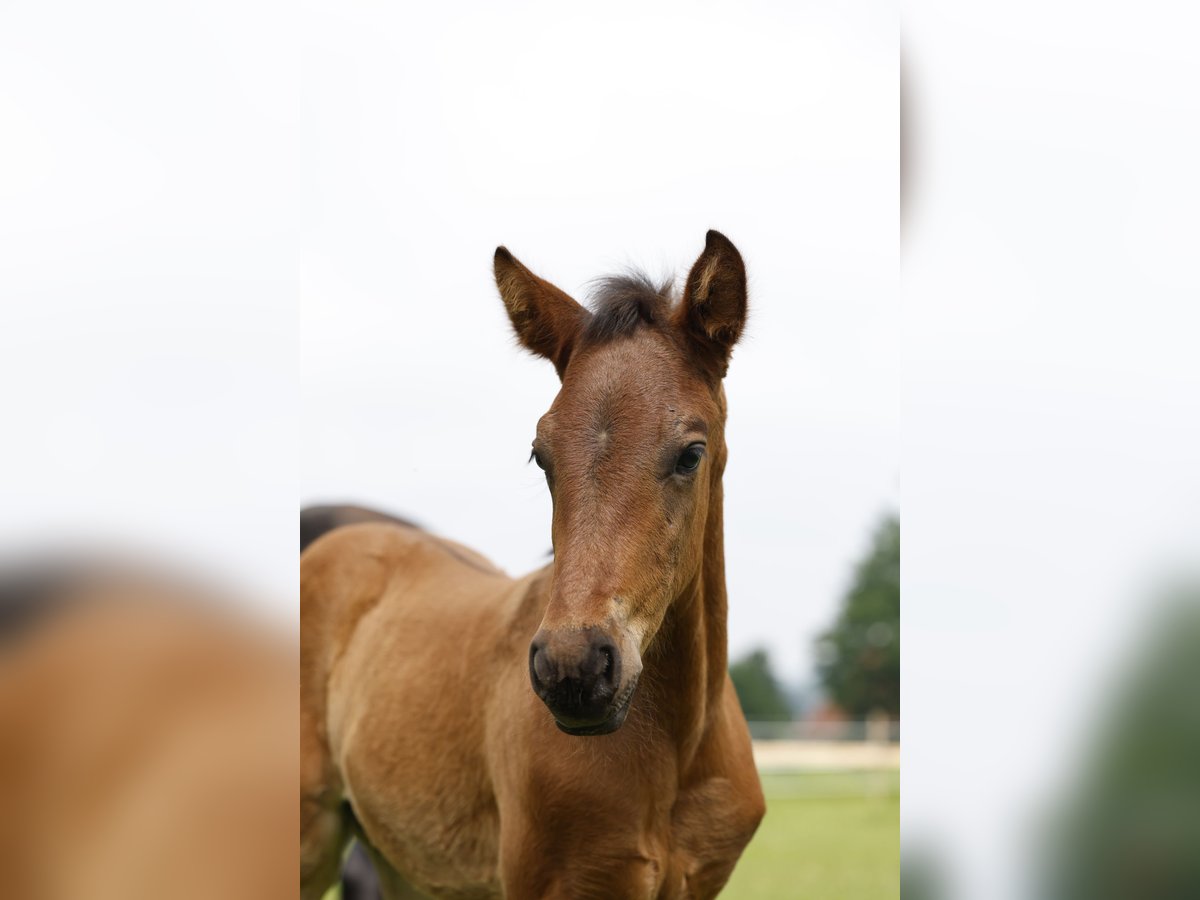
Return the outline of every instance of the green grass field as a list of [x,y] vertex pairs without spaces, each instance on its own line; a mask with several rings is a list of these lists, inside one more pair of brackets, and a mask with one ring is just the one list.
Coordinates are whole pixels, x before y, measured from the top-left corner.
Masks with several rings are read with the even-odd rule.
[[899,897],[899,777],[897,772],[763,774],[763,783],[769,811],[722,895],[723,900],[886,900]]
[[[769,811],[721,896],[723,900],[890,900],[899,896],[899,773],[894,771],[764,774],[762,779]],[[327,894],[325,900],[338,900],[341,891],[335,888]]]

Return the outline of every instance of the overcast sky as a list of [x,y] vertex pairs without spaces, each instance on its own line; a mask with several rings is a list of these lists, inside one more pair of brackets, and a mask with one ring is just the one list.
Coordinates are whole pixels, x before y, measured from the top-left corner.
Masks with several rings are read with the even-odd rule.
[[514,575],[543,564],[549,544],[550,501],[540,472],[526,462],[535,426],[559,387],[552,367],[517,350],[490,275],[493,249],[501,242],[538,273],[583,300],[588,280],[633,264],[655,273],[685,273],[712,227],[727,233],[745,256],[751,283],[751,325],[727,376],[730,460],[726,476],[726,541],[733,654],[766,644],[787,678],[807,677],[814,635],[828,624],[875,521],[898,503],[897,20],[890,4],[807,4],[803,10],[685,3],[602,17],[550,3],[521,5],[369,7],[347,17],[343,4],[317,5],[305,52],[304,143],[309,184],[303,211],[301,500],[355,500],[394,510],[483,551]]

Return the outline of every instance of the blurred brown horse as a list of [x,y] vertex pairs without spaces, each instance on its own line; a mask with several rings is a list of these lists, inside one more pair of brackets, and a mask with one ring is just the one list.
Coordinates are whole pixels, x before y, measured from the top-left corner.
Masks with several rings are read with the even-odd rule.
[[159,898],[249,900],[294,895],[301,885],[295,867],[297,716],[294,701],[297,661],[295,639],[238,612],[243,599],[210,588],[150,560],[79,554],[76,549],[64,556],[0,565],[0,884],[0,897],[38,900]]
[[494,257],[497,286],[521,344],[556,365],[562,389],[538,425],[532,451],[552,493],[554,561],[515,581],[475,552],[407,525],[377,521],[339,527],[313,543],[301,558],[301,895],[316,899],[335,881],[346,840],[355,835],[368,845],[387,897],[505,898],[708,898],[720,891],[765,811],[746,724],[727,673],[721,477],[726,463],[724,373],[746,315],[746,277],[741,257],[726,237],[711,231],[679,299],[640,276],[607,279],[591,312],[500,248]]

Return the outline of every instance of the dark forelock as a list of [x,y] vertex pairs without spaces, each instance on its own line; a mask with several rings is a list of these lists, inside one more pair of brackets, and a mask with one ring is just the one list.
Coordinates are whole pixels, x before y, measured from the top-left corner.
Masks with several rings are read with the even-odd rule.
[[590,314],[582,334],[584,343],[602,343],[617,337],[630,335],[642,325],[653,327],[665,325],[673,302],[672,279],[667,279],[657,283],[644,273],[633,271],[596,280],[589,295]]

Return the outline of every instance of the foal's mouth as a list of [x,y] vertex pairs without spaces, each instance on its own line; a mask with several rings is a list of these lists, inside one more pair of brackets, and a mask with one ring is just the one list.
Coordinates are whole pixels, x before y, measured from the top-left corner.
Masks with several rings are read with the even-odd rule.
[[586,725],[573,725],[564,723],[555,717],[555,724],[564,733],[574,736],[596,736],[612,733],[621,727],[627,716],[638,682],[638,677],[634,676],[612,703],[608,716],[602,721],[596,724]]

